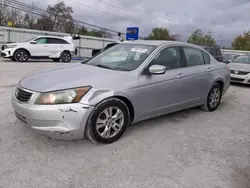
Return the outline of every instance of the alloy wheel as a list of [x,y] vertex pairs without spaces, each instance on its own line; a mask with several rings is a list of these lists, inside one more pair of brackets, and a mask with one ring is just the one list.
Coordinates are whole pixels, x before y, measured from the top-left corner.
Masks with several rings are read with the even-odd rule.
[[69,53],[65,53],[62,55],[62,59],[66,62],[69,62],[71,58]]
[[115,136],[119,133],[122,128],[124,124],[124,115],[122,111],[117,107],[108,107],[101,112],[97,119],[96,124],[96,128],[97,132],[101,137],[106,138],[111,138]]
[[20,52],[18,52],[17,55],[17,60],[21,62],[27,61],[28,57],[27,53],[26,53],[22,51]]
[[220,100],[220,97],[221,93],[219,88],[214,88],[211,92],[211,93],[209,97],[209,104],[212,108],[216,107]]

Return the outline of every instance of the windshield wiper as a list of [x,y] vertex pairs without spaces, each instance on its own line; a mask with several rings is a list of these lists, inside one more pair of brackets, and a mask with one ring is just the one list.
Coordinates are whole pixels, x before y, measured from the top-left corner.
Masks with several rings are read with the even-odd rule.
[[105,68],[108,69],[113,70],[117,70],[114,68],[109,66],[98,64],[97,67]]

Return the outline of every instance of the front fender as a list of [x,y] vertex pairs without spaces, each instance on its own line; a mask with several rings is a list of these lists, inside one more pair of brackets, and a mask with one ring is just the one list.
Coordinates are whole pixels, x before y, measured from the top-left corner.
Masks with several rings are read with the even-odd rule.
[[107,89],[102,89],[104,90],[93,90],[86,94],[88,95],[84,96],[80,103],[87,104],[91,106],[95,106],[102,101],[108,98],[113,97],[119,96],[120,97],[124,97],[130,100],[128,96],[124,93],[123,92],[115,91]]

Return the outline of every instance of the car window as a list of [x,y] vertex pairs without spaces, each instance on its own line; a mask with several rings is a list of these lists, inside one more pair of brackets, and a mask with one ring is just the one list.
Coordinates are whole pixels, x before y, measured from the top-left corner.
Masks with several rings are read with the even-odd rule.
[[100,67],[105,68],[124,71],[131,71],[137,68],[151,53],[157,46],[149,45],[135,44],[121,43],[113,46],[100,53],[96,56],[87,61],[85,64],[87,64]]
[[190,47],[183,47],[183,48],[185,55],[187,64],[186,66],[188,67],[201,65],[205,64],[202,52],[201,50]]
[[48,39],[46,38],[39,38],[35,40],[36,42],[36,44],[47,44],[48,43]]
[[48,38],[48,43],[51,44],[70,44],[68,42],[62,39],[54,38]]
[[203,54],[204,59],[205,63],[206,64],[210,64],[210,57],[206,52],[202,52]]
[[236,59],[234,59],[233,63],[237,63],[250,64],[250,56],[241,56],[237,57]]
[[180,51],[179,47],[167,47],[169,48],[165,48],[158,53],[154,58],[151,63],[151,65],[162,65],[166,66],[166,69],[169,70],[173,69],[178,68],[181,63],[181,58]]

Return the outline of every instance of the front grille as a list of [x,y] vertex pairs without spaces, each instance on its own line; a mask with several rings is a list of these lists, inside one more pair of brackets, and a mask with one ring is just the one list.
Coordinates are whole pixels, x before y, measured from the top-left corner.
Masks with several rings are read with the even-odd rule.
[[19,88],[17,88],[15,94],[17,99],[22,102],[28,102],[32,95],[33,94],[29,92],[21,89]]
[[238,78],[232,78],[231,76],[231,81],[242,82],[244,81],[244,79]]
[[237,72],[236,74],[235,70],[231,70],[231,73],[239,75],[245,75],[249,74],[249,72],[243,71],[237,71]]

